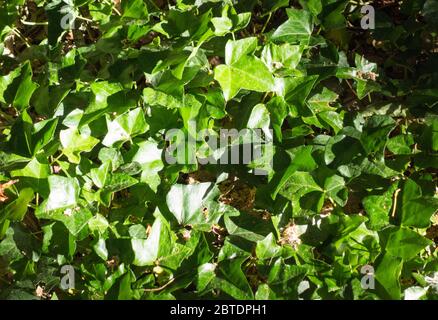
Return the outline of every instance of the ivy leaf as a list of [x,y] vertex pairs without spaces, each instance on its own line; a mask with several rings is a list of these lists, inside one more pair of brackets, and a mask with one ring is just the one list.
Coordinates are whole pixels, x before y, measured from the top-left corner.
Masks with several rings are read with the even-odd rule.
[[342,206],[344,206],[346,203],[348,195],[348,192],[346,187],[344,178],[338,175],[334,175],[327,178],[324,183],[324,191],[327,196],[332,199],[338,204]]
[[31,66],[29,60],[20,67],[8,75],[0,78],[0,102],[12,104],[16,108],[19,110],[23,110],[29,107],[29,103],[34,91],[38,88],[38,84],[34,83],[32,80],[33,75]]
[[141,166],[142,172],[141,177],[141,181],[149,184],[151,188],[155,191],[158,186],[160,182],[160,178],[158,173],[164,166],[162,159],[162,151],[155,142],[151,141],[144,141],[137,144],[133,150],[135,153],[130,161],[137,163]]
[[48,177],[50,193],[48,198],[43,205],[44,211],[50,211],[69,208],[77,204],[79,197],[80,188],[77,179],[73,178],[68,178],[60,176],[54,175]]
[[140,19],[144,19],[148,17],[148,12],[146,4],[141,0],[128,0],[122,2],[123,17],[127,18]]
[[85,152],[90,152],[100,141],[96,138],[92,137],[90,133],[85,132],[81,132],[76,128],[70,128],[65,130],[61,130],[59,138],[62,146],[63,147],[62,151],[67,157],[69,161],[76,164],[80,162],[80,153]]
[[288,20],[277,28],[270,38],[274,41],[279,42],[297,43],[310,41],[309,40],[313,30],[313,20],[310,12],[304,10],[292,9],[286,9]]
[[388,116],[378,115],[374,115],[367,120],[363,128],[363,132],[361,137],[361,141],[364,148],[368,153],[381,151],[386,146],[388,139],[389,133],[395,128],[396,124],[394,120]]
[[227,17],[215,17],[217,18],[212,18],[211,21],[215,29],[215,35],[220,36],[222,36],[228,33],[232,29],[233,25],[233,23],[231,19]]
[[259,259],[268,259],[276,257],[281,253],[281,247],[279,247],[276,243],[275,238],[273,233],[270,233],[266,238],[262,240],[257,242],[256,250],[256,254]]
[[34,191],[30,188],[23,188],[19,194],[18,198],[11,202],[7,204],[4,208],[0,210],[0,222],[2,222],[6,219],[13,221],[22,221],[22,220],[27,212],[28,206],[34,198]]
[[291,78],[286,82],[284,90],[284,97],[285,101],[291,105],[291,111],[293,114],[302,115],[302,108],[305,104],[305,102],[311,91],[315,85],[318,78],[318,76],[307,76],[301,77]]
[[413,136],[408,134],[409,135],[399,135],[389,139],[387,145],[388,150],[397,155],[407,155],[412,154],[412,150],[411,146],[415,143],[414,142]]
[[35,214],[39,219],[46,219],[59,221],[63,223],[66,227],[75,237],[83,228],[87,226],[89,220],[92,216],[91,212],[81,204],[79,202],[79,194],[80,190],[78,181],[74,178],[69,178],[53,175],[48,177],[50,192],[48,199],[41,204],[36,211]]
[[148,130],[149,126],[146,122],[143,110],[141,108],[137,108],[126,113],[118,117],[112,121],[107,118],[107,122],[108,132],[102,142],[103,145],[110,147],[117,143],[125,142],[130,140],[137,135],[144,133]]
[[286,43],[278,45],[271,43],[264,47],[262,53],[262,59],[272,72],[283,68],[292,70],[296,68],[301,60],[302,52],[302,47],[298,45],[293,45]]
[[137,266],[142,266],[153,265],[159,258],[164,257],[168,255],[172,252],[172,248],[174,243],[169,227],[166,222],[159,217],[155,220],[150,233],[149,237],[145,240],[146,239],[132,239],[131,242],[132,248],[134,252],[134,259],[133,264]]
[[407,228],[402,227],[390,233],[386,247],[386,252],[393,256],[401,258],[404,260],[409,260],[415,257],[419,252],[432,243],[429,239],[423,237],[416,232],[411,230]]
[[243,89],[261,92],[268,92],[273,90],[275,84],[273,76],[265,64],[258,58],[250,54],[255,50],[257,43],[255,39],[251,38],[242,40],[228,42],[226,48],[226,65],[220,65],[216,67],[214,76],[221,86],[226,102],[235,97],[240,90]]
[[378,265],[376,270],[375,277],[379,284],[381,285],[382,289],[390,299],[400,299],[401,291],[400,282],[399,280],[403,264],[403,259],[392,256],[389,254],[385,254]]
[[362,202],[365,209],[370,219],[369,223],[372,230],[378,230],[383,227],[389,224],[389,219],[393,201],[393,195],[397,187],[397,184],[393,184],[383,195],[371,195],[364,198]]
[[145,88],[143,91],[143,98],[146,104],[153,106],[162,106],[170,109],[174,109],[179,108],[182,106],[182,102],[180,101],[176,98],[172,96],[154,89],[150,88]]
[[215,78],[220,84],[223,90],[225,99],[228,101],[235,97],[240,90],[243,89],[261,92],[265,92],[272,91],[274,86],[274,79],[265,64],[256,57],[246,56],[239,59],[238,61],[231,65],[221,65],[215,68]]
[[438,203],[437,199],[423,196],[421,187],[416,182],[409,178],[404,184],[401,196],[401,210],[398,211],[401,213],[401,223],[405,226],[411,226],[419,228],[424,228],[429,226],[431,216],[435,213],[438,208]]
[[181,225],[185,225],[190,224],[195,225],[199,225],[216,222],[224,212],[220,210],[212,201],[217,195],[218,189],[210,183],[198,183],[200,184],[188,185],[173,185],[166,197],[166,202],[170,211]]

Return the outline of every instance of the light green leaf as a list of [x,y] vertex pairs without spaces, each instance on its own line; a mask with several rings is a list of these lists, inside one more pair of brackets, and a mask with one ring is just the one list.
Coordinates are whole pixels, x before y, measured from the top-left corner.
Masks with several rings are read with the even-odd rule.
[[164,257],[171,254],[174,243],[169,227],[162,217],[158,217],[154,222],[149,236],[146,240],[144,239],[131,239],[131,245],[135,255],[134,259],[133,264],[137,266],[142,266],[153,265],[159,258]]
[[386,251],[393,256],[401,258],[404,260],[409,260],[415,257],[419,252],[432,243],[429,239],[423,237],[416,232],[406,228],[400,228],[390,234],[388,240],[386,247]]
[[215,70],[215,78],[220,84],[224,94],[225,100],[231,100],[242,89],[263,92],[273,91],[274,85],[274,79],[271,73],[265,64],[258,58],[252,55],[257,46],[257,38],[247,38],[236,41],[228,41],[225,50],[225,57],[226,65],[219,65]]
[[90,133],[83,132],[79,132],[78,128],[70,128],[65,130],[61,130],[60,135],[60,141],[63,148],[62,151],[67,157],[69,161],[76,164],[80,162],[80,153],[85,152],[90,152],[99,142],[99,140],[91,136]]
[[136,108],[118,117],[112,121],[107,118],[107,122],[108,132],[101,144],[109,147],[114,145],[115,143],[119,143],[131,140],[134,137],[140,134],[144,133],[148,130],[149,126],[146,122],[144,113],[141,108]]
[[274,80],[271,73],[264,63],[255,57],[247,56],[243,57],[232,65],[221,65],[215,68],[215,79],[220,83],[226,100],[228,101],[235,97],[240,90],[243,89],[261,92],[273,91],[274,85]]
[[273,41],[293,43],[300,42],[305,42],[309,41],[311,35],[313,30],[313,20],[311,14],[307,11],[303,10],[291,9],[287,9],[288,20],[277,28],[273,34],[271,38]]
[[217,189],[209,190],[212,186],[211,183],[198,183],[200,184],[184,185],[173,185],[166,197],[167,205],[170,211],[175,217],[179,223],[183,225],[190,224],[199,224],[206,223],[212,220],[216,220],[214,213],[215,206],[212,207],[212,203],[211,199],[217,194]]

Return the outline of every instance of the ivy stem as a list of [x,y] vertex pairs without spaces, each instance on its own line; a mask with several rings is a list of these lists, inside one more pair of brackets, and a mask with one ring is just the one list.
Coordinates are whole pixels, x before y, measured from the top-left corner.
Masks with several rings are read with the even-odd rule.
[[64,155],[61,151],[61,154],[54,159],[53,160],[50,165],[52,165],[58,162],[58,160]]
[[104,0],[104,2],[111,6],[112,6],[112,8],[116,14],[120,16],[122,15],[120,11],[116,8],[114,4],[107,0]]
[[272,16],[272,12],[270,12],[268,17],[261,31],[262,35],[263,34],[266,28],[270,21]]
[[301,266],[301,264],[297,255],[295,251],[292,253],[294,254],[294,258],[296,262],[297,265],[300,266]]
[[76,16],[76,18],[87,22],[93,23],[94,21],[91,19],[86,18],[81,16]]
[[161,11],[161,8],[159,7],[158,6],[153,0],[148,0],[148,2],[149,2],[154,6],[156,10]]
[[21,23],[25,25],[34,26],[47,26],[48,24],[48,22],[34,22],[22,20],[20,20]]
[[31,47],[31,46],[27,40],[21,33],[17,28],[13,28],[12,31],[24,42],[27,47]]
[[355,91],[352,86],[348,80],[349,79],[345,79],[346,82],[348,86],[354,95],[358,98],[358,97]]
[[401,190],[399,187],[395,192],[394,194],[393,207],[391,215],[392,218],[396,218],[395,217],[397,205],[397,201],[398,195]]
[[145,292],[155,292],[160,291],[164,289],[168,286],[175,281],[175,278],[172,279],[162,286],[158,288],[144,289]]

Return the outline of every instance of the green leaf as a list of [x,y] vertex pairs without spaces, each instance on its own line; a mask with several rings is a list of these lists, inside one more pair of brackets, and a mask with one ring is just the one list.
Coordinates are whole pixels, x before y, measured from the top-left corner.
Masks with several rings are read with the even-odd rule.
[[287,104],[282,97],[277,96],[271,99],[266,106],[269,112],[271,119],[272,126],[274,130],[275,135],[280,142],[281,142],[283,138],[282,127],[285,119],[289,112]]
[[312,14],[314,17],[318,16],[320,12],[321,13],[323,6],[323,1],[319,0],[299,0],[300,3],[303,7],[308,9]]
[[267,282],[272,289],[277,293],[282,296],[286,298],[298,298],[298,288],[299,284],[304,277],[306,273],[306,268],[301,266],[286,264],[282,258],[278,258],[275,262],[269,272]]
[[205,290],[210,283],[216,278],[216,274],[215,271],[216,267],[215,264],[210,263],[206,263],[199,266],[197,272],[198,272],[196,282],[197,290],[201,292]]
[[108,249],[107,251],[105,240],[102,238],[98,238],[93,245],[93,248],[95,252],[102,260],[107,261],[108,259]]
[[213,223],[218,220],[223,212],[220,212],[212,200],[217,196],[217,189],[210,183],[198,183],[200,184],[186,185],[173,185],[166,197],[166,202],[170,211],[175,217],[179,224],[183,225],[192,224],[200,224]]
[[290,43],[303,42],[305,43],[308,42],[313,31],[313,20],[311,14],[307,11],[303,10],[291,9],[286,9],[288,17],[288,20],[277,28],[271,37],[272,40],[278,42],[286,42]]
[[401,198],[401,210],[398,211],[401,213],[401,221],[402,225],[420,228],[424,228],[429,226],[431,217],[438,209],[438,202],[436,198],[426,197],[423,196],[421,187],[411,179],[409,179],[404,183]]
[[224,292],[230,296],[236,299],[253,299],[253,294],[250,286],[246,277],[242,270],[242,265],[246,257],[233,257],[233,258],[222,260],[218,263],[217,270],[217,275],[213,282],[212,286]]
[[280,193],[287,197],[291,197],[297,195],[303,195],[314,191],[318,191],[322,192],[323,190],[315,181],[311,174],[307,172],[297,171],[291,174],[289,178],[285,183]]
[[230,101],[242,89],[250,90],[260,92],[268,92],[273,90],[274,86],[274,78],[265,64],[258,58],[250,54],[256,49],[257,43],[255,37],[242,40],[234,41],[228,41],[226,47],[226,65],[220,65],[216,67],[214,76],[221,86],[224,94],[225,100]]
[[215,17],[217,18],[212,18],[211,21],[214,27],[215,31],[215,35],[220,36],[222,36],[228,33],[232,29],[233,25],[233,23],[231,19],[227,17]]
[[276,240],[274,234],[270,233],[266,238],[261,241],[257,242],[256,250],[256,254],[259,259],[268,259],[276,257],[281,253],[281,247],[280,247],[276,244]]
[[155,191],[161,181],[158,173],[164,166],[162,159],[162,151],[155,142],[151,141],[144,141],[135,146],[135,153],[131,160],[133,162],[140,164],[142,171],[141,178],[141,182],[149,184],[151,188]]
[[374,115],[367,120],[363,128],[361,139],[362,144],[365,150],[369,153],[381,151],[386,146],[388,139],[389,133],[395,128],[396,124],[394,120],[388,116],[378,115]]
[[269,286],[270,285],[264,284],[259,285],[259,286],[255,295],[255,299],[258,300],[276,300],[276,296],[275,294]]
[[142,266],[153,265],[158,259],[166,256],[171,254],[174,243],[169,227],[163,219],[160,217],[155,220],[151,230],[151,232],[147,239],[131,239],[132,250],[134,251],[134,259],[133,264],[137,266]]
[[388,140],[387,147],[389,151],[397,155],[407,155],[412,154],[412,150],[411,146],[414,144],[414,140],[412,135],[398,135]]
[[144,19],[148,17],[148,13],[147,6],[142,0],[127,0],[122,2],[123,17],[127,18],[140,19]]
[[27,157],[31,156],[33,152],[32,151],[32,133],[33,125],[32,120],[27,112],[23,111],[19,118],[14,124],[11,131],[11,138],[9,142],[10,147],[14,153]]
[[348,192],[346,187],[344,178],[338,175],[334,175],[327,178],[324,183],[324,191],[327,197],[334,200],[336,203],[342,206],[346,204],[347,200]]
[[80,188],[77,179],[73,178],[68,178],[56,175],[52,175],[48,177],[50,192],[48,199],[41,205],[40,210],[49,211],[54,211],[54,210],[70,208],[78,203]]
[[313,147],[309,146],[302,146],[297,148],[293,149],[287,151],[290,157],[290,164],[284,172],[281,172],[275,175],[270,183],[273,185],[277,184],[271,196],[275,198],[278,193],[289,180],[293,174],[297,171],[311,171],[317,167],[317,165],[312,156]]
[[235,97],[240,90],[243,89],[261,92],[265,92],[272,91],[274,86],[274,80],[266,65],[256,57],[247,56],[240,59],[240,60],[232,65],[221,65],[215,68],[215,79],[220,83],[226,100],[228,101]]
[[262,55],[262,59],[272,72],[273,71],[284,68],[287,69],[295,69],[298,65],[301,59],[302,51],[302,47],[298,45],[292,45],[288,43],[285,43],[281,45],[271,43],[263,48]]
[[20,67],[8,75],[0,78],[0,101],[4,103],[8,103],[12,105],[19,110],[23,110],[29,107],[29,103],[34,91],[38,88],[38,84],[34,83],[32,79],[33,74],[31,66],[29,60]]
[[394,257],[388,254],[385,254],[378,265],[376,269],[375,277],[378,283],[381,285],[382,289],[387,295],[391,299],[400,299],[401,291],[400,282],[399,280],[401,273],[403,262],[401,258]]
[[284,93],[284,97],[285,101],[289,103],[293,109],[291,109],[292,114],[302,115],[302,109],[308,96],[315,85],[318,78],[318,76],[307,76],[305,77],[288,78],[285,84]]
[[90,152],[100,141],[96,138],[92,137],[89,132],[81,132],[76,128],[70,128],[65,130],[61,130],[59,137],[62,147],[62,153],[67,156],[67,157],[70,162],[78,164],[80,161],[80,153],[85,152]]
[[225,62],[227,65],[231,65],[237,62],[242,58],[249,56],[254,53],[257,48],[258,43],[257,38],[253,37],[249,37],[235,41],[227,41],[225,48]]
[[24,168],[11,171],[11,177],[19,177],[19,181],[25,185],[30,187],[36,192],[40,194],[45,196],[49,194],[49,190],[47,178],[51,174],[51,170],[49,164],[41,161],[35,158],[28,162]]
[[170,109],[174,109],[179,108],[182,106],[182,102],[172,96],[154,89],[150,88],[145,88],[143,91],[143,97],[144,101],[147,105],[156,106],[162,106]]
[[370,220],[369,224],[372,230],[378,230],[383,227],[389,224],[389,219],[393,201],[393,195],[397,187],[397,184],[393,184],[383,195],[372,195],[365,197],[362,201],[364,207]]
[[136,108],[118,117],[112,121],[107,118],[107,122],[108,132],[102,142],[103,145],[110,147],[117,143],[119,143],[131,140],[134,137],[147,131],[149,127],[146,122],[144,113],[141,108]]
[[422,250],[433,242],[423,237],[416,232],[406,228],[400,228],[390,233],[386,247],[386,252],[393,256],[401,258],[404,260],[409,260],[413,258]]
[[0,222],[2,222],[6,219],[13,221],[22,221],[24,217],[28,210],[28,206],[34,198],[34,194],[33,190],[29,188],[24,188],[19,194],[18,198],[8,204],[7,206],[0,210]]
[[324,87],[320,93],[315,94],[311,97],[308,99],[307,103],[312,110],[316,113],[318,113],[324,111],[332,111],[335,109],[330,105],[333,103],[337,100],[338,96],[336,93]]

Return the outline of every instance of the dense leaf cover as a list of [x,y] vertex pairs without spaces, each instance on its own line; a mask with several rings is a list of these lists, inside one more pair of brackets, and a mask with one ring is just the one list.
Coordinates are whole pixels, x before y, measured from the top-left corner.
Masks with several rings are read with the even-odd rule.
[[[0,0],[0,299],[436,299],[438,295],[438,208],[437,185],[438,153],[438,2],[431,0],[375,1],[375,29],[361,29],[362,3],[344,0],[307,0],[291,1],[251,0],[154,0]],[[181,129],[187,137],[194,134],[193,126],[219,134],[220,128],[261,128],[274,142],[273,160],[240,164],[170,164],[164,157],[166,130]],[[75,272],[75,288],[61,289],[61,266],[72,265]],[[363,266],[374,268],[375,289],[363,287]],[[253,168],[264,169],[268,175],[253,175]],[[197,140],[197,147],[204,147],[207,141]]]

